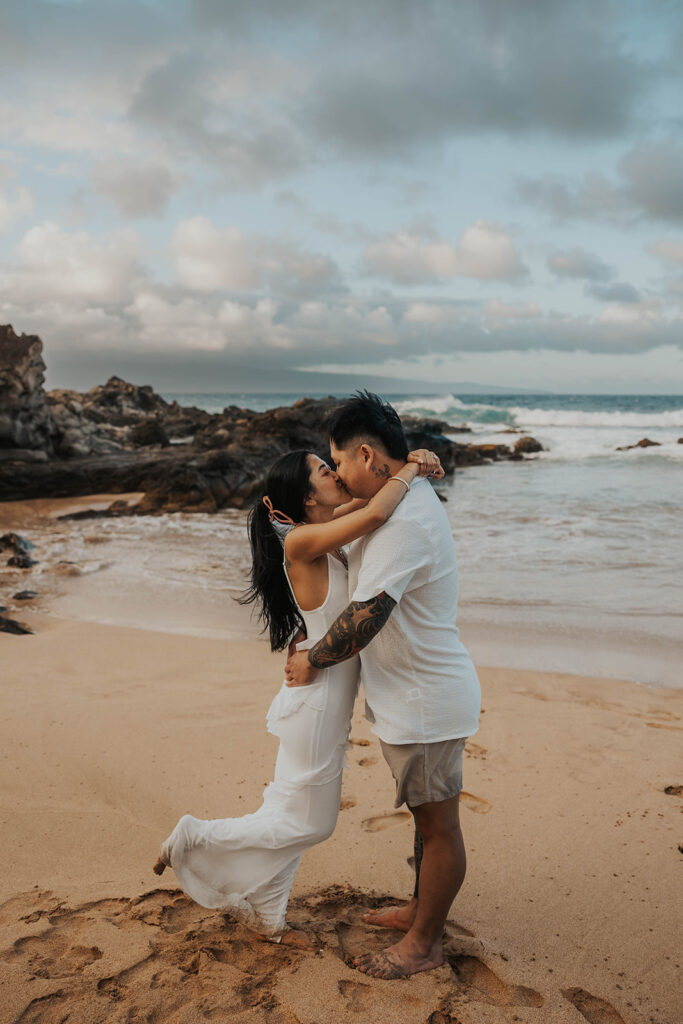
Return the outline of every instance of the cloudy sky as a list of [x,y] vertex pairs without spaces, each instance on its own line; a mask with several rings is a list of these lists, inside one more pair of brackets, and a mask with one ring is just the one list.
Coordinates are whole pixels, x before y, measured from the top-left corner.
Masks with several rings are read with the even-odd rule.
[[675,392],[683,390],[683,20],[679,0],[343,0],[3,0],[0,9],[0,321],[45,340],[50,385],[89,386],[114,373],[175,390],[266,390],[295,368],[379,374],[456,386],[459,381],[582,392]]

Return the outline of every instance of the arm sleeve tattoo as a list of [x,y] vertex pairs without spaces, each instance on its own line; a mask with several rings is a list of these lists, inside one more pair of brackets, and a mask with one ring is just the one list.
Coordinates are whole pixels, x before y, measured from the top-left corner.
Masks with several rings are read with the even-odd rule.
[[319,669],[326,668],[349,659],[369,644],[386,623],[396,603],[390,596],[383,592],[368,601],[352,601],[332,624],[327,634],[317,642],[309,652],[308,659],[313,666]]

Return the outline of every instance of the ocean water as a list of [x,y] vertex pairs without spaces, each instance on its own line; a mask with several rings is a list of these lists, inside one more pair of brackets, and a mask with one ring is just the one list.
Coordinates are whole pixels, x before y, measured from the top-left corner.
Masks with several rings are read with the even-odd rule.
[[[460,574],[459,626],[477,663],[622,678],[648,685],[683,686],[683,443],[683,397],[663,396],[446,395],[434,397],[387,395],[401,414],[436,416],[455,427],[468,424],[473,435],[451,434],[460,441],[515,443],[514,429],[535,436],[547,449],[527,461],[467,467],[441,486],[458,551]],[[257,627],[233,599],[244,586],[249,565],[244,513],[230,510],[214,516],[180,515],[140,519],[56,525],[46,566],[65,557],[76,565],[61,598],[64,613],[101,618],[104,601],[110,621],[210,635],[256,635]],[[258,410],[292,403],[298,395],[201,395],[167,396],[217,412],[230,403]],[[644,437],[659,443],[658,447],[616,452]]]

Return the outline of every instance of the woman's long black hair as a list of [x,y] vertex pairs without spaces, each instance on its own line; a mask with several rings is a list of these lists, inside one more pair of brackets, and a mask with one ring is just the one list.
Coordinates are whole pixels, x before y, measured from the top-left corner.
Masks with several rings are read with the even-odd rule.
[[[248,530],[252,553],[252,567],[249,588],[239,600],[241,604],[256,603],[260,619],[269,632],[271,650],[280,651],[287,647],[293,636],[304,624],[286,578],[283,566],[283,545],[268,518],[269,513],[260,494],[249,515]],[[297,450],[281,456],[271,467],[265,482],[265,493],[272,503],[273,508],[285,514],[298,523],[305,518],[305,502],[311,491],[310,470],[308,462],[309,451]]]

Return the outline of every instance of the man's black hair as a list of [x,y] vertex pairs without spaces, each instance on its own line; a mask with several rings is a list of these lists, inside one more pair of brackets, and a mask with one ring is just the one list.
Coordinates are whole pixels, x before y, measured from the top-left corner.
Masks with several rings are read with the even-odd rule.
[[394,408],[377,395],[366,390],[357,392],[332,414],[328,426],[330,437],[335,447],[342,449],[355,440],[379,443],[391,459],[406,459],[408,455],[408,446],[400,419]]

